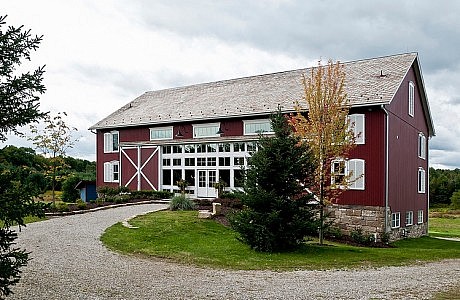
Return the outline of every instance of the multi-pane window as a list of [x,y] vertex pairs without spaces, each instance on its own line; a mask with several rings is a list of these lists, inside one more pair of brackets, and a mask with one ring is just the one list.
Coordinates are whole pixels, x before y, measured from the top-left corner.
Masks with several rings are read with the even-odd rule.
[[420,132],[418,136],[418,157],[424,159],[426,159],[426,138],[424,134]]
[[170,166],[171,164],[171,160],[169,159],[163,159],[162,162],[163,166]]
[[207,166],[216,166],[216,157],[208,157],[207,160]]
[[423,210],[418,210],[418,221],[417,219],[418,224],[424,223],[423,222],[423,217],[424,215]]
[[211,124],[207,124],[193,125],[193,129],[194,135],[192,135],[196,138],[209,137],[214,137],[219,136],[218,132],[220,128],[220,124],[218,123],[209,123]]
[[163,154],[170,154],[171,152],[171,146],[164,146],[162,147],[163,151]]
[[206,166],[206,158],[204,157],[201,157],[197,158],[197,166]]
[[233,148],[234,152],[241,152],[245,151],[245,143],[241,142],[235,142],[237,143],[233,143]]
[[161,128],[151,128],[150,131],[150,140],[161,140],[172,139],[173,137],[173,128],[171,127],[163,127]]
[[217,144],[207,144],[207,152],[210,153],[217,152]]
[[414,115],[414,97],[415,87],[413,82],[411,80],[409,83],[408,100],[408,114],[413,117]]
[[345,184],[346,169],[346,165],[345,160],[336,160],[332,162],[331,169],[331,184],[334,186],[341,186]]
[[413,224],[413,211],[407,211],[406,214],[406,223],[405,221],[406,226],[414,225]]
[[425,193],[426,180],[425,179],[425,170],[421,167],[419,167],[418,170],[418,193]]
[[173,158],[173,166],[181,166],[181,159],[179,158]]
[[395,212],[397,213],[392,213],[391,218],[391,227],[394,228],[399,228],[400,226],[400,212]]
[[182,149],[183,149],[182,145],[173,145],[172,148],[172,153],[182,153]]
[[119,180],[119,162],[117,161],[110,161],[112,162],[108,162],[104,163],[104,182],[118,182]]
[[195,166],[195,158],[185,158],[185,166]]
[[353,131],[355,139],[355,143],[358,144],[365,144],[365,115],[363,114],[353,114],[348,116],[349,120],[349,129]]
[[119,148],[119,135],[118,131],[111,131],[113,132],[104,133],[104,153],[117,152]]
[[244,157],[235,157],[234,160],[234,165],[244,165]]
[[353,159],[346,161],[342,159],[332,161],[331,170],[331,184],[336,187],[341,188],[347,185],[349,189],[358,190],[365,190],[365,161],[361,159]]
[[273,131],[272,127],[271,126],[270,120],[266,119],[262,119],[264,120],[254,120],[244,121],[244,135],[252,135],[262,133],[272,133]]
[[219,166],[230,166],[230,157],[219,157]]
[[219,152],[230,152],[230,143],[221,143],[223,144],[219,144]]
[[185,153],[195,153],[195,145],[185,145],[184,147]]

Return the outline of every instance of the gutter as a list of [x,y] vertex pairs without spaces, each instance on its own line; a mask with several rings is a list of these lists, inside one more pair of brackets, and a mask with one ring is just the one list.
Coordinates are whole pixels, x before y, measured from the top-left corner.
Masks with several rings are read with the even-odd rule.
[[385,146],[385,232],[389,232],[388,222],[389,200],[388,192],[389,190],[389,114],[385,107],[382,103],[381,107],[382,109],[385,113]]

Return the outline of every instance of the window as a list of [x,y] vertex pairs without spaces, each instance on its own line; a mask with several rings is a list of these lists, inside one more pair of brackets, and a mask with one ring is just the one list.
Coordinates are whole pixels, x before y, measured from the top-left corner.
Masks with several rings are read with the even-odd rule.
[[230,157],[219,157],[219,166],[230,166]]
[[171,146],[163,146],[163,154],[170,154],[171,152]]
[[185,158],[185,166],[195,166],[195,158]]
[[425,193],[425,170],[421,167],[419,167],[418,172],[418,193]]
[[220,180],[221,180],[225,183],[227,187],[230,186],[230,170],[226,169],[224,170],[220,169],[222,170],[219,170],[219,174]]
[[217,152],[217,144],[208,144],[207,147],[207,152],[209,153],[213,152]]
[[164,169],[162,173],[162,175],[163,185],[171,185],[171,170],[168,169]]
[[110,161],[112,162],[108,162],[104,163],[104,182],[119,182],[119,162],[117,161]]
[[195,145],[186,145],[184,146],[185,148],[185,153],[195,153]]
[[400,212],[395,212],[397,213],[392,213],[391,218],[391,227],[394,228],[399,228],[400,226]]
[[201,144],[197,145],[196,149],[197,151],[197,153],[205,153],[206,151],[206,144]]
[[210,166],[216,166],[216,157],[208,157],[207,160],[207,165]]
[[119,135],[118,131],[112,131],[114,132],[104,133],[104,153],[117,152],[119,148]]
[[365,161],[361,159],[352,159],[348,161],[346,165],[347,169],[347,175],[349,175],[349,189],[362,190],[366,189],[365,188],[365,180],[364,176],[365,172]]
[[195,170],[185,170],[185,178],[184,178],[188,185],[188,186],[192,187],[195,186]]
[[219,152],[230,152],[230,145],[229,143],[225,143],[223,144],[219,144]]
[[423,210],[418,210],[418,224],[424,223],[423,222],[423,217],[424,215]]
[[202,157],[198,157],[200,158],[197,158],[197,166],[206,166],[206,158]]
[[173,185],[177,185],[177,183],[181,178],[182,180],[182,170],[173,170]]
[[424,159],[426,159],[426,138],[424,134],[420,132],[418,136],[418,157]]
[[173,146],[172,147],[172,152],[175,153],[182,153],[182,146],[180,145],[175,145]]
[[349,120],[349,129],[353,131],[355,139],[355,143],[358,144],[365,144],[365,115],[363,114],[353,114],[348,116]]
[[239,142],[233,144],[233,148],[234,152],[241,152],[245,151],[245,143]]
[[220,123],[209,123],[211,124],[207,124],[193,125],[193,129],[194,135],[192,135],[196,138],[209,137],[215,137],[220,135],[216,132],[218,132],[220,127]]
[[266,119],[262,119],[264,120],[253,120],[243,121],[244,123],[244,135],[253,135],[261,133],[273,133],[273,130],[271,126],[270,120]]
[[244,157],[235,157],[234,160],[234,164],[235,166],[240,165],[244,165]]
[[173,129],[171,126],[169,127],[155,128],[151,128],[150,131],[150,140],[159,140],[172,139],[173,137]]
[[181,166],[181,158],[174,158],[173,161],[173,166]]
[[163,159],[162,162],[163,162],[163,166],[170,166],[171,164],[171,160],[169,159]]
[[361,159],[352,159],[347,161],[339,159],[332,162],[331,169],[331,184],[336,187],[342,188],[346,185],[346,181],[348,181],[348,188],[355,190],[365,190],[365,161]]
[[409,104],[408,110],[408,114],[413,117],[414,115],[414,91],[415,87],[413,82],[411,80],[409,83],[408,101],[408,106]]
[[343,160],[336,160],[332,162],[331,169],[331,184],[334,186],[340,186],[344,184],[345,177],[346,173],[345,161]]
[[249,142],[251,143],[247,143],[247,152],[250,152],[252,155],[255,151],[256,153],[256,146],[257,148],[256,144],[257,146],[256,142]]
[[406,223],[405,221],[406,226],[414,225],[413,224],[413,211],[407,211],[406,214]]

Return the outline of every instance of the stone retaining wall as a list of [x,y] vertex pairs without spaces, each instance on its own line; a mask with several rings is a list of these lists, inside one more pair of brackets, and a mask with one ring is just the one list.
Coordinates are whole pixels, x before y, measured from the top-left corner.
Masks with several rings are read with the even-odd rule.
[[[337,205],[335,204],[327,207],[327,213],[329,213],[329,220],[333,222],[334,226],[338,227],[344,235],[349,235],[353,231],[360,229],[362,230],[364,234],[374,234],[378,242],[381,241],[382,235],[385,231],[385,207],[352,205]],[[406,227],[393,229],[389,232],[387,237],[391,241],[393,241],[408,237],[412,238],[427,235],[427,222]],[[387,211],[388,217],[387,222],[391,222],[391,211]],[[390,229],[390,223],[386,226]]]

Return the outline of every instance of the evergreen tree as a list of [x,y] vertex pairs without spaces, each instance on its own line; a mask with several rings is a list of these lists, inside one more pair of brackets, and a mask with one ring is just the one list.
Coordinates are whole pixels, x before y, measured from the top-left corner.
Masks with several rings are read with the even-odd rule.
[[[32,38],[30,30],[26,30],[21,26],[16,28],[12,26],[4,29],[6,16],[0,16],[0,141],[6,140],[6,132],[18,133],[17,127],[36,121],[46,115],[38,110],[39,96],[46,90],[42,83],[43,66],[32,72],[20,74],[18,68],[24,59],[30,61],[30,52],[36,50],[42,38],[37,36]],[[11,293],[10,287],[19,281],[21,269],[28,262],[28,253],[13,246],[18,235],[9,228],[14,224],[24,226],[23,218],[28,215],[44,216],[43,206],[33,201],[33,197],[38,193],[37,189],[31,189],[23,179],[24,175],[20,168],[10,168],[0,163],[0,300]]]
[[316,231],[316,223],[313,209],[308,204],[313,198],[304,190],[304,186],[309,186],[312,179],[315,166],[311,152],[305,144],[300,143],[300,139],[294,136],[285,116],[279,111],[270,118],[275,137],[259,136],[258,149],[249,160],[248,168],[245,172],[245,195],[242,200],[245,207],[242,211],[234,214],[230,219],[232,228],[238,232],[241,240],[255,250],[268,252],[289,250],[298,247],[304,240],[305,236]]

